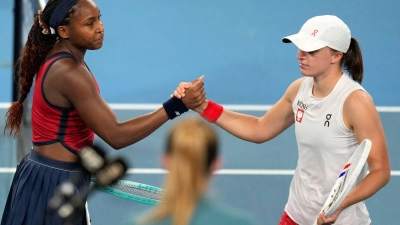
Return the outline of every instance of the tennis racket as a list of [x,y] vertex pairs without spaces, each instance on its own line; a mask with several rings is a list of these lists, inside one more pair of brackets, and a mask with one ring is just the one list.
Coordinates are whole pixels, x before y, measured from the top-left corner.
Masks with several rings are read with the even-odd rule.
[[[344,167],[338,178],[327,199],[321,211],[325,212],[325,216],[328,217],[332,216],[338,209],[340,205],[353,187],[356,182],[357,178],[361,172],[365,164],[371,148],[371,141],[367,139],[362,141]],[[314,225],[318,223],[315,221]]]
[[[117,182],[109,186],[105,187],[95,187],[95,191],[96,190],[103,192],[125,199],[144,204],[152,205],[156,205],[160,202],[161,196],[163,192],[163,189],[156,187],[144,184],[126,180],[118,180]],[[95,180],[92,178],[92,185],[95,185]]]

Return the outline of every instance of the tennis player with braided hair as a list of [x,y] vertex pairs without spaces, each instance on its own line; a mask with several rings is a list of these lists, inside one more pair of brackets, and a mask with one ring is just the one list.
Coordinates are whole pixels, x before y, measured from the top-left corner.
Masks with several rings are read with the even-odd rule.
[[167,141],[166,150],[163,157],[163,163],[165,168],[169,171],[167,175],[163,194],[161,198],[161,203],[148,214],[138,220],[136,224],[149,225],[231,225],[251,225],[255,224],[255,220],[249,213],[218,203],[207,195],[208,186],[213,174],[220,166],[217,135],[213,128],[208,124],[196,118],[187,118],[177,123],[170,131]]
[[[18,165],[4,210],[1,225],[44,224],[61,225],[62,221],[54,212],[46,211],[47,203],[54,193],[56,187],[70,176],[80,173],[77,161],[77,155],[82,147],[92,145],[96,134],[113,148],[119,149],[138,142],[149,135],[167,121],[187,111],[200,105],[205,99],[202,78],[196,80],[196,86],[186,99],[171,98],[158,109],[148,114],[122,122],[118,121],[114,113],[100,95],[98,86],[84,59],[86,51],[99,49],[103,46],[104,29],[100,16],[100,10],[92,0],[49,0],[44,10],[35,15],[34,21],[20,59],[19,79],[20,83],[20,98],[18,102],[13,103],[7,113],[6,127],[12,135],[18,133],[23,111],[23,102],[26,98],[35,79],[35,83],[32,107],[32,135],[33,149]],[[86,224],[85,211],[81,209],[72,224]],[[88,187],[90,183],[90,174],[82,174],[82,180],[80,185]]]
[[[317,224],[354,225],[371,225],[371,220],[364,201],[376,193],[390,181],[390,165],[385,136],[380,119],[372,98],[361,85],[363,78],[363,64],[361,51],[357,40],[351,36],[350,28],[340,19],[332,15],[315,16],[305,22],[299,33],[283,38],[283,42],[287,43],[292,42],[299,48],[297,56],[301,73],[304,77],[293,82],[287,89],[282,97],[266,114],[259,118],[230,111],[209,100],[196,110],[209,122],[213,122],[233,135],[244,140],[259,143],[269,141],[294,124],[298,150],[298,163],[290,187],[288,200],[279,225],[312,225],[317,217]],[[319,214],[321,209],[339,174],[358,145],[364,139],[372,140],[372,147],[367,162],[369,169],[368,175],[366,166],[359,178],[356,186],[346,197],[337,211],[328,219],[323,212]],[[178,97],[184,96],[185,89],[190,87],[191,83],[181,83],[173,94]]]

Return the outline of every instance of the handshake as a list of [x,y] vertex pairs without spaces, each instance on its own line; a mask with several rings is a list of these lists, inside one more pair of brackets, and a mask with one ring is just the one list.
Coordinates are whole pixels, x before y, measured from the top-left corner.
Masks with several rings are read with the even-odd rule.
[[176,89],[171,95],[169,100],[163,104],[163,106],[167,113],[169,119],[172,119],[191,109],[196,112],[197,112],[205,119],[209,122],[215,122],[219,118],[223,111],[223,107],[209,100],[206,100],[206,94],[204,88],[204,82],[203,84],[204,75],[199,78],[191,82],[181,82]]

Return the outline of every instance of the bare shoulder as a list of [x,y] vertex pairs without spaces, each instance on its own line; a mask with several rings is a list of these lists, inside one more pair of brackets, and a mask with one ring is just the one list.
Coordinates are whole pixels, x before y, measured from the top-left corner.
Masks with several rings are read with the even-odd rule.
[[97,86],[95,82],[94,78],[91,73],[88,69],[85,64],[81,64],[76,61],[72,58],[62,58],[54,63],[52,67],[49,68],[48,74],[46,78],[47,86],[50,94],[54,93],[58,93],[65,99],[69,102],[73,103],[76,99],[81,98],[84,96],[96,95],[98,93]]
[[56,80],[58,84],[62,87],[66,88],[70,88],[79,87],[83,85],[86,86],[94,83],[93,76],[84,64],[83,65],[77,62],[72,58],[63,58],[54,63],[54,65],[50,68],[49,73],[50,77]]
[[349,109],[359,111],[357,110],[362,109],[367,107],[371,107],[375,108],[375,106],[372,97],[365,91],[361,89],[353,91],[350,95],[349,95],[345,101],[344,106],[344,107]]
[[284,95],[285,98],[291,102],[294,100],[299,90],[302,83],[306,78],[307,77],[302,77],[292,82],[287,89]]
[[64,58],[60,59],[53,64],[53,66],[49,69],[49,73],[51,74],[55,73],[59,79],[65,79],[76,78],[81,77],[86,75],[86,76],[90,75],[90,73],[86,66],[79,63],[72,58]]
[[377,110],[375,106],[372,97],[368,93],[363,90],[356,90],[351,93],[347,98],[344,103],[343,110],[343,118],[345,123],[348,128],[353,129],[357,124],[359,125],[364,124],[362,125],[367,125],[367,123],[371,123],[372,121],[377,122],[379,121],[379,116]]
[[294,81],[293,81],[289,87],[289,88],[293,87],[291,88],[297,88],[298,90],[301,84],[307,77],[302,77],[298,79]]

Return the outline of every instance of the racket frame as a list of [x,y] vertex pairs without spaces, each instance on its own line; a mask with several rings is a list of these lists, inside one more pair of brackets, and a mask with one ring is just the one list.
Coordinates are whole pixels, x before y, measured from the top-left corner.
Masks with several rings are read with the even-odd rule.
[[[131,193],[128,193],[118,189],[114,188],[114,185],[120,185],[124,186],[128,188],[134,188],[139,190],[148,192],[152,194],[161,196],[163,192],[163,189],[153,186],[136,182],[125,180],[118,180],[115,184],[107,187],[95,187],[96,190],[110,194],[121,198],[140,203],[150,205],[155,205],[159,204],[160,200],[152,198],[141,196],[136,195]],[[92,180],[91,184],[94,185],[95,183],[93,179]]]
[[[327,199],[324,204],[320,213],[325,211],[325,216],[328,217],[332,216],[338,209],[345,198],[350,191],[351,191],[357,180],[357,179],[365,165],[367,159],[372,145],[372,142],[368,139],[366,139],[361,142],[348,161],[339,176],[329,194]],[[354,164],[357,155],[361,155],[358,161],[358,164]],[[352,170],[352,176],[348,176],[350,170]],[[313,223],[317,225],[317,222]]]

